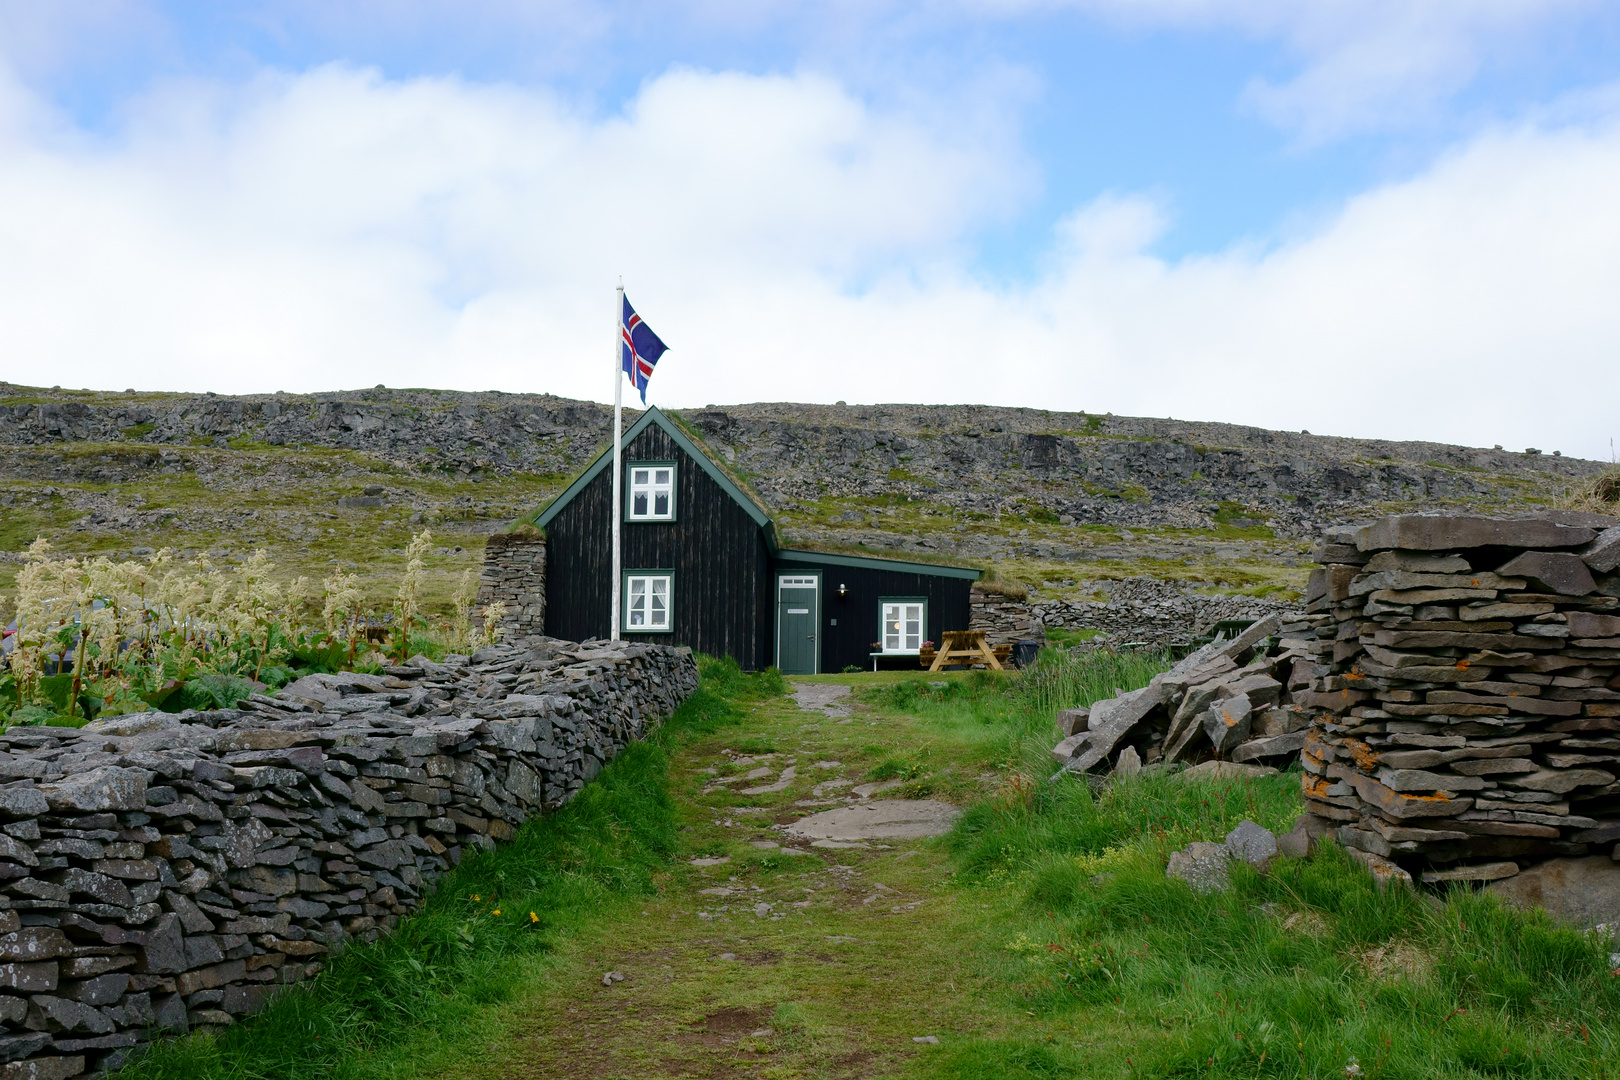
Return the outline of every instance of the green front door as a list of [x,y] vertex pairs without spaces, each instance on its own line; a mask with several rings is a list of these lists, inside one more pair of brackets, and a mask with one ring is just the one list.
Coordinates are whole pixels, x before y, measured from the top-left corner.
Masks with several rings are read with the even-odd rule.
[[817,575],[782,575],[778,578],[777,601],[777,665],[784,674],[814,674],[818,672],[819,588]]

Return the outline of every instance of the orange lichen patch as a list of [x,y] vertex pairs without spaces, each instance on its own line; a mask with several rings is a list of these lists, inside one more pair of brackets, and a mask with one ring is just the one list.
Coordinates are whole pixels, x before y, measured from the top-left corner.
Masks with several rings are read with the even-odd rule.
[[1363,771],[1370,772],[1375,768],[1380,759],[1381,755],[1365,742],[1351,738],[1347,738],[1344,744],[1349,751],[1357,766]]
[[1451,801],[1451,796],[1444,792],[1437,792],[1431,795],[1421,795],[1406,793],[1396,793],[1398,797],[1409,801],[1424,802],[1447,802]]
[[1466,659],[1461,659],[1455,664],[1456,670],[1467,670],[1472,666],[1471,662]]
[[1344,677],[1348,680],[1361,680],[1367,677],[1358,667],[1344,674]]
[[1314,777],[1307,774],[1302,777],[1302,789],[1305,796],[1325,801],[1327,797],[1327,791],[1331,784],[1327,779],[1320,777]]

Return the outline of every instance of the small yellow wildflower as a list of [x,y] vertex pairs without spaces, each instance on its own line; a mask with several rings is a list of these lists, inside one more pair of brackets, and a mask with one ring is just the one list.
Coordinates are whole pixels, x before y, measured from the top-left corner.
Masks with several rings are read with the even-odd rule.
[[496,909],[492,911],[492,915],[497,916],[501,915],[500,909]]
[[539,921],[536,913],[532,911],[528,914],[532,923],[536,923]]

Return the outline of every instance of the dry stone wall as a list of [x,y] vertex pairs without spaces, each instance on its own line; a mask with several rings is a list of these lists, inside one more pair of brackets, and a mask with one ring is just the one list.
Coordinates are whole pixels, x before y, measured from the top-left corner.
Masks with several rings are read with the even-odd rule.
[[522,647],[544,636],[546,605],[546,544],[544,536],[537,532],[495,533],[487,542],[474,615],[480,620],[486,607],[497,602],[503,603],[505,611],[500,623],[502,642]]
[[697,670],[689,650],[651,645],[544,641],[529,649],[495,647],[437,665],[421,658],[378,675],[309,675],[271,697],[255,696],[235,710],[121,716],[76,729],[18,727],[0,736],[0,879],[0,1078],[53,1080],[116,1067],[150,1034],[229,1024],[283,987],[313,975],[346,941],[374,939],[420,903],[437,878],[469,852],[490,848],[534,814],[566,804],[624,746],[669,715],[697,686]]
[[1315,553],[1322,566],[1310,579],[1309,610],[1318,621],[1309,659],[1296,660],[1295,677],[1311,687],[1297,696],[1318,710],[1302,752],[1308,808],[1333,823],[1343,844],[1401,864],[1429,881],[1502,879],[1516,875],[1526,863],[1551,857],[1611,853],[1620,835],[1620,522],[1599,515],[1552,514],[1520,519],[1414,515],[1386,518],[1364,528],[1329,531]]
[[1045,641],[1044,627],[1035,616],[1027,600],[1020,600],[983,589],[976,583],[970,591],[970,629],[986,631],[986,639],[991,645],[1014,644],[1022,640]]
[[1156,645],[1183,642],[1205,633],[1218,622],[1227,619],[1262,619],[1285,611],[1290,606],[1278,601],[1244,596],[1203,594],[1174,583],[1144,577],[1111,581],[1098,581],[1081,587],[1104,596],[1099,600],[1048,600],[1035,602],[1034,615],[1045,627],[1102,630],[1106,636],[1097,640],[1111,642],[1142,642]]

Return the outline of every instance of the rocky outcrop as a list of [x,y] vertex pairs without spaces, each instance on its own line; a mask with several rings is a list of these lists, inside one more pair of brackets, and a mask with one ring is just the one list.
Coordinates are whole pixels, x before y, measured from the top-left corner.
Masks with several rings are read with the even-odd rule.
[[1611,851],[1620,832],[1620,521],[1595,515],[1549,514],[1517,519],[1422,515],[1388,517],[1363,528],[1328,531],[1316,552],[1322,566],[1310,579],[1310,612],[1322,621],[1306,658],[1295,661],[1290,683],[1309,683],[1303,700],[1318,711],[1302,754],[1307,806],[1335,824],[1342,844],[1405,864],[1429,882],[1511,878],[1526,862]]
[[[1367,517],[1389,502],[1441,500],[1479,506],[1521,506],[1527,483],[1549,489],[1600,473],[1602,464],[1547,455],[1426,443],[1336,438],[1211,423],[980,406],[837,406],[764,403],[687,411],[680,415],[720,458],[740,468],[775,512],[805,510],[826,497],[868,497],[878,502],[848,508],[842,520],[802,528],[859,543],[865,533],[889,534],[884,509],[915,499],[1000,523],[1034,522],[1195,529],[1271,530],[1284,535],[1307,535],[1327,523]],[[607,442],[612,412],[604,406],[545,395],[385,389],[306,395],[204,395],[62,392],[0,384],[0,445],[46,446],[72,442],[124,443],[152,449],[149,467],[156,470],[182,449],[202,444],[330,447],[367,452],[399,465],[462,476],[515,471],[568,475],[580,468]],[[960,535],[909,543],[920,550],[1072,561],[1096,557],[1107,543],[1078,533],[1063,543],[1013,536],[975,544],[971,527]],[[127,472],[133,464],[125,459],[107,467]]]
[[466,855],[509,837],[529,816],[564,804],[627,744],[671,713],[697,685],[690,652],[655,645],[551,642],[529,651],[495,647],[438,665],[419,658],[382,675],[313,675],[236,710],[180,714],[142,713],[71,728],[12,728],[0,738],[0,885],[0,1046],[5,1076],[63,1078],[115,1067],[149,1034],[223,1025],[261,1005],[277,989],[313,975],[349,939],[373,939],[418,905],[440,875]]
[[0,385],[0,445],[46,445],[71,442],[129,442],[153,447],[155,460],[163,448],[250,442],[273,446],[305,445],[371,452],[393,462],[465,475],[484,469],[570,473],[599,449],[611,425],[611,411],[594,404],[542,395],[468,394],[446,391],[384,389],[315,395],[256,395],[80,394],[64,400],[50,391]]

